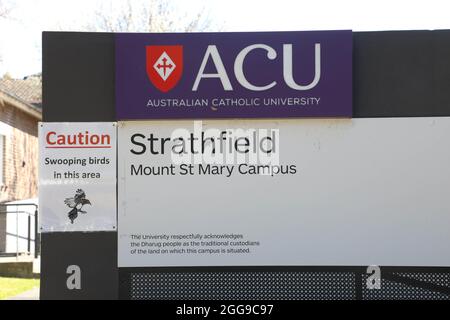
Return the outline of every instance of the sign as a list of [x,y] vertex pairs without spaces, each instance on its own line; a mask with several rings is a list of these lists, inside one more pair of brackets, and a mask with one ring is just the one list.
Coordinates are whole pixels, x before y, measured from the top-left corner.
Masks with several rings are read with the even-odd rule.
[[[118,174],[119,178],[118,243],[119,267],[196,266],[247,266],[332,265],[449,266],[448,244],[450,240],[450,198],[446,195],[450,189],[450,170],[441,170],[450,164],[450,149],[446,147],[446,137],[450,136],[450,117],[436,118],[402,118],[305,120],[297,119],[278,121],[272,120],[206,121],[200,124],[189,121],[157,122],[119,122]],[[213,147],[216,155],[231,152],[234,157],[209,159],[207,154]]]
[[41,232],[71,231],[101,231],[116,230],[116,124],[109,122],[104,123],[41,123],[39,127],[40,165],[39,191],[40,225]]
[[116,109],[118,119],[256,118],[323,117],[352,117],[352,31],[312,31],[305,32],[201,33],[177,34],[171,33],[131,34],[116,34]]

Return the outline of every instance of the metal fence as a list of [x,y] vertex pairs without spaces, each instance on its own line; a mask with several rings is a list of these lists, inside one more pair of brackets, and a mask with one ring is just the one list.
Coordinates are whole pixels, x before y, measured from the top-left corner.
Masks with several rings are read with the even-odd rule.
[[18,256],[22,254],[34,255],[37,259],[40,249],[39,243],[40,238],[38,232],[38,205],[34,203],[5,203],[0,205],[0,256]]

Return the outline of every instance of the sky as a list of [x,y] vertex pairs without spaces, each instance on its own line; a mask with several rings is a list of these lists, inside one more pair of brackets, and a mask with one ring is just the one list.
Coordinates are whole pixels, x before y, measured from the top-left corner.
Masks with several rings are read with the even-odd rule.
[[[328,30],[351,29],[355,31],[365,31],[435,29],[450,29],[450,4],[445,0],[410,1],[400,0],[355,1],[351,0],[274,0],[270,1],[260,0],[167,0],[171,5],[175,15],[182,13],[192,17],[203,7],[211,22],[211,31],[271,31]],[[3,0],[12,3],[13,9],[8,20],[0,20],[0,76],[7,73],[16,78],[21,78],[41,71],[41,32],[47,30],[85,31],[87,25],[95,20],[94,10],[109,4],[112,0]],[[113,0],[117,4],[127,0]],[[130,0],[136,2],[146,0]]]

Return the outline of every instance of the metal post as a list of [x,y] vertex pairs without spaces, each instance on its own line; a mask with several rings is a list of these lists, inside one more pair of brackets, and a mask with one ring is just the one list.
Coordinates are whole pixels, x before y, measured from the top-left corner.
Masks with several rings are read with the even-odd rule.
[[17,211],[16,213],[16,260],[18,260],[19,252],[18,254],[19,250],[19,219]]
[[35,231],[34,248],[34,255],[37,260],[38,257],[38,251],[40,250],[39,246],[38,231],[38,208],[36,205],[35,210]]
[[28,222],[27,239],[27,250],[30,255],[31,251],[31,217],[29,213],[27,217]]

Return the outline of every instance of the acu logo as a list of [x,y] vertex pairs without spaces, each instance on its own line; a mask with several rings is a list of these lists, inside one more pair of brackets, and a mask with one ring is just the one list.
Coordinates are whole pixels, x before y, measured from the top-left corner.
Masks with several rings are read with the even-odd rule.
[[162,92],[166,92],[172,89],[177,84],[181,77],[183,69],[183,47],[180,45],[174,45],[172,46],[146,46],[146,57],[147,61],[146,66],[148,76],[153,85]]
[[[147,62],[146,67],[148,76],[150,80],[156,88],[163,92],[167,92],[176,86],[181,77],[183,69],[183,46],[179,45],[171,46],[146,46],[146,52]],[[216,45],[209,45],[207,47],[192,87],[192,91],[197,91],[201,81],[204,79],[213,78],[220,80],[224,91],[234,91],[218,49]],[[312,89],[319,83],[321,75],[321,43],[315,43],[314,48],[314,75],[311,75],[311,82],[304,84],[298,84],[294,78],[293,71],[293,48],[292,44],[283,44],[282,55],[282,69],[283,79],[285,83],[290,89],[298,91],[306,91]],[[264,85],[255,85],[248,80],[244,72],[244,66],[248,54],[255,50],[265,50],[268,60],[276,60],[278,56],[277,50],[265,44],[253,44],[242,49],[235,58],[233,67],[234,75],[238,83],[244,88],[251,91],[266,91],[276,86],[277,82],[273,81]],[[214,66],[216,73],[205,73],[206,65],[211,62]]]

